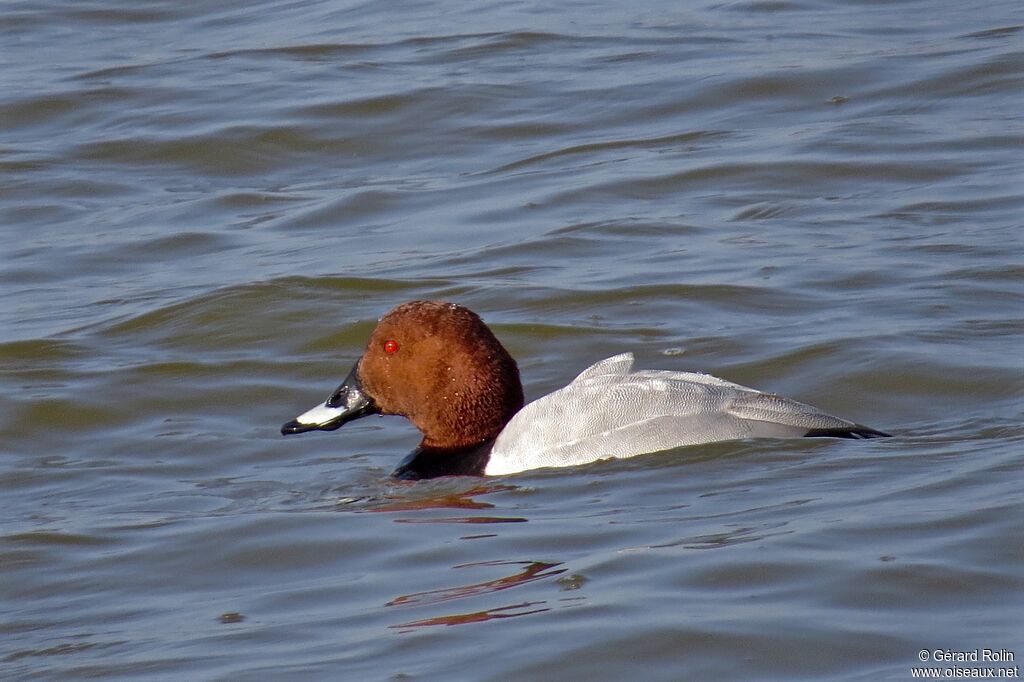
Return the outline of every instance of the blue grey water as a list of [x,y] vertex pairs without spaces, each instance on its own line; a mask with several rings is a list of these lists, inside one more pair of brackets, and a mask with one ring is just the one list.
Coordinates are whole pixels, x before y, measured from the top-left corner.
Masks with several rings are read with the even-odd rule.
[[[934,651],[1004,650],[1024,660],[1024,18],[1017,0],[970,4],[951,0],[507,3],[326,1],[217,3],[25,1],[4,3],[0,19],[0,679],[4,680],[638,679],[905,680],[922,664],[971,667],[935,660]],[[379,315],[414,297],[456,300],[480,313],[519,362],[528,399],[558,388],[595,360],[631,349],[639,367],[702,371],[792,397],[896,435],[876,441],[797,440],[720,443],[570,469],[404,483],[386,477],[418,436],[401,418],[365,419],[333,432],[282,439],[279,425],[325,398],[349,369]]]

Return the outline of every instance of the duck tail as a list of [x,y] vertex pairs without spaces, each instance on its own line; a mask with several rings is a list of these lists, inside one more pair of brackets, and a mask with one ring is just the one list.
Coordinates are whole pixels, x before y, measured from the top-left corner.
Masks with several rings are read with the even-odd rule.
[[854,439],[887,438],[892,437],[891,434],[858,424],[856,424],[849,428],[826,428],[812,429],[807,432],[804,437],[824,437]]

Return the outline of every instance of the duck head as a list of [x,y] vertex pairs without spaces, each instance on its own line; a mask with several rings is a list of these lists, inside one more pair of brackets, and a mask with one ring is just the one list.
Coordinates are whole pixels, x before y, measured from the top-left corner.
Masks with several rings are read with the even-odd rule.
[[516,363],[478,315],[460,305],[436,301],[414,301],[400,305],[379,320],[362,355],[341,385],[321,404],[283,425],[281,431],[286,435],[315,430],[334,430],[346,423],[370,414],[400,415],[409,419],[424,435],[420,447],[445,450],[475,447],[495,437],[523,404],[523,392]]

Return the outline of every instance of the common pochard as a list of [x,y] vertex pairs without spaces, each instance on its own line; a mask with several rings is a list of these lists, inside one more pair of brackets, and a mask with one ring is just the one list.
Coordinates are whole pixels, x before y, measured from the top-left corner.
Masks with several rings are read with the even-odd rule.
[[745,438],[816,437],[861,438],[887,437],[885,433],[823,412],[808,405],[699,373],[653,370],[632,371],[633,353],[616,354],[587,368],[565,387],[523,406],[523,392],[516,363],[480,317],[465,307],[446,302],[414,301],[400,305],[379,320],[361,357],[341,384],[325,402],[282,426],[284,435],[316,430],[331,430],[369,414],[401,415],[409,419],[424,435],[418,448],[403,460],[392,476],[411,479],[448,475],[502,475],[536,468],[573,466],[607,458],[622,458],[690,445]]

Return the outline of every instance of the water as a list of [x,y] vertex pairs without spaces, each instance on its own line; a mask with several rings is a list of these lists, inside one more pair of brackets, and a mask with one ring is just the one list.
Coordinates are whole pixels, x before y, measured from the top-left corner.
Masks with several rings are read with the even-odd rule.
[[[0,473],[0,678],[71,679],[910,679],[920,651],[1003,649],[1024,658],[1024,427],[1024,209],[1021,107],[1024,18],[1016,2],[807,2],[491,4],[423,2],[397,8],[361,3],[96,3],[12,2],[0,16]],[[881,442],[779,441],[724,443],[629,460],[499,478],[395,483],[386,476],[418,438],[399,418],[366,419],[335,432],[282,440],[279,425],[323,398],[342,379],[380,314],[411,298],[455,299],[480,313],[519,361],[528,398],[556,389],[596,359],[633,349],[640,367],[703,371],[784,394],[897,435]]]

